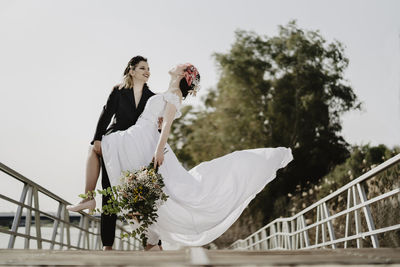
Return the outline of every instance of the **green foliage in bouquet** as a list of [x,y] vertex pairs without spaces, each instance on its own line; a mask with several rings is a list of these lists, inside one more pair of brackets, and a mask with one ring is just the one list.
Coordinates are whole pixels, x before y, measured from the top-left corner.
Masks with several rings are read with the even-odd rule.
[[[96,208],[96,211],[103,213],[107,215],[116,214],[118,218],[125,221],[130,224],[138,224],[139,226],[135,228],[128,234],[121,234],[121,237],[137,237],[141,239],[144,247],[147,243],[146,232],[148,227],[157,220],[157,213],[158,207],[166,201],[169,197],[161,190],[165,185],[162,177],[153,166],[151,162],[147,167],[143,167],[139,170],[127,171],[123,172],[120,185],[111,187],[101,190],[96,190],[99,194],[109,197],[107,204],[102,207],[102,210]],[[81,194],[80,197],[85,198],[92,198],[97,195],[95,191],[91,191],[86,194]]]

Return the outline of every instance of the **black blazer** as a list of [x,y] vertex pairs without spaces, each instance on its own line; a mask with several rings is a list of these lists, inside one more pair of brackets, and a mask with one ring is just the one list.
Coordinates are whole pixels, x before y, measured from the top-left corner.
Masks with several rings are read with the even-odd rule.
[[[114,87],[111,93],[108,98],[106,105],[104,106],[97,124],[96,131],[93,139],[91,143],[92,144],[97,140],[101,141],[103,135],[104,135],[121,130],[125,130],[136,123],[137,120],[143,111],[148,99],[155,94],[149,90],[148,86],[145,83],[143,90],[142,95],[137,108],[136,109],[134,96],[133,89],[127,89],[125,88],[119,89],[118,85]],[[111,125],[107,128],[112,118],[113,118]]]

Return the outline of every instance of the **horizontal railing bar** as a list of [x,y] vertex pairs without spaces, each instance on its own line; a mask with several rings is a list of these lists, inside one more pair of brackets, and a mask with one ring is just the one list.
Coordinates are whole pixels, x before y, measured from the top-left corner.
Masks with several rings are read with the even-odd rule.
[[[90,234],[97,235],[97,233],[89,231],[83,228],[65,220],[59,218],[48,213],[35,208],[15,200],[3,195],[4,194],[0,194],[0,198],[1,198],[8,201],[25,208],[30,209],[33,211],[37,211],[42,214],[51,219],[56,220],[60,222],[62,222],[75,228]],[[95,221],[99,222],[101,220],[100,219],[93,216],[90,216],[85,214],[84,216],[88,216],[91,221]],[[123,232],[128,233],[128,232],[123,226],[123,225],[116,224],[117,228],[123,231]],[[116,238],[122,239],[121,238],[116,236]],[[12,233],[16,233],[11,231],[10,231]]]
[[[296,231],[291,233],[277,232],[259,241],[264,241],[268,240],[273,237],[281,235],[283,236],[287,236],[291,237],[295,235],[303,233],[303,232],[330,221],[353,211],[359,209],[376,202],[389,197],[396,194],[400,193],[400,188],[398,188],[381,195],[364,202],[356,205],[350,208],[340,212],[336,214],[321,220],[304,228],[297,230]],[[249,238],[253,237],[256,233],[252,234]],[[235,243],[231,244],[234,245]]]
[[26,238],[42,241],[49,243],[53,243],[61,246],[65,246],[69,248],[84,249],[84,248],[77,247],[72,245],[69,245],[65,243],[61,243],[57,241],[53,241],[48,239],[40,238],[39,238],[35,236],[27,235],[16,232],[14,232],[0,228],[0,232],[7,234],[13,235]]
[[295,219],[298,217],[302,215],[323,203],[326,202],[332,198],[344,192],[353,186],[364,181],[365,180],[371,178],[384,171],[388,168],[397,163],[400,162],[400,154],[397,155],[382,163],[376,167],[370,170],[356,179],[350,182],[322,199],[296,214],[297,215],[295,215],[291,217]]
[[381,200],[400,193],[400,188],[398,188],[381,195],[364,202],[358,204],[350,208],[337,213],[308,226],[296,231],[296,232],[291,233],[291,235],[295,235],[305,231],[322,224],[330,221],[344,215],[352,212],[358,209],[360,209],[371,204],[372,204]]
[[297,219],[297,217],[301,216],[334,197],[347,190],[353,186],[369,178],[371,178],[384,171],[388,168],[397,163],[400,162],[400,154],[398,154],[362,175],[356,179],[347,184],[346,185],[318,201],[291,217],[283,218],[278,218],[258,230],[244,239],[246,240],[261,232],[261,231],[278,222],[288,222]]
[[[312,246],[327,246],[335,243],[338,243],[351,240],[358,238],[364,238],[367,236],[377,234],[388,231],[397,230],[395,229],[400,229],[400,224],[396,225],[378,229],[371,231],[359,233],[358,235],[349,236],[352,238],[348,239],[344,238],[340,239],[337,239],[331,243],[323,243]],[[267,241],[272,238],[278,236],[283,236],[287,237],[288,236],[290,237],[294,235],[302,233],[305,230],[299,230],[298,232],[294,233],[277,232],[268,236],[268,237],[262,239],[255,242],[248,246],[246,247],[248,248],[253,247],[259,244],[260,243]],[[236,241],[236,242],[232,244],[232,246],[237,242],[241,243],[239,242],[241,241]],[[242,242],[246,242],[245,240],[241,240]],[[337,242],[336,242],[337,240],[341,240]],[[311,248],[310,246],[306,248]]]
[[[58,202],[65,205],[71,204],[70,203],[34,182],[0,162],[0,171],[1,171],[15,179],[31,187],[36,189],[40,192]],[[4,195],[0,193],[0,198],[9,202],[17,205],[20,207],[25,208],[43,215],[43,216],[55,221],[61,222],[69,226],[94,236],[99,236],[99,234],[86,229],[63,219],[57,217],[49,213],[36,208],[31,205],[27,205]],[[20,233],[3,229],[0,229],[0,232],[14,236],[25,237],[23,238],[37,240],[40,242],[44,242],[56,244],[61,246],[65,246],[69,248],[84,249],[79,247],[62,243],[55,241],[29,235],[22,234]],[[92,221],[100,222],[100,219],[83,212],[84,211],[79,211],[78,213]],[[134,242],[139,239],[133,236],[132,241],[128,240],[123,240],[123,238],[116,236],[115,238],[123,241],[120,241],[134,246],[132,247],[135,248]],[[124,226],[117,223],[116,227],[124,233],[129,233]]]
[[[76,228],[91,234],[98,234],[93,232],[88,231],[85,229],[75,225],[70,222],[67,221],[56,217],[46,212],[40,210],[36,208],[32,207],[20,202],[7,197],[1,194],[0,193],[0,198],[7,200],[10,202],[11,202],[22,207],[31,209],[32,211],[36,211],[42,214],[51,219],[59,221]],[[88,218],[94,221],[100,221],[100,219],[95,217],[90,217]]]
[[[378,229],[372,231],[364,232],[354,235],[348,237],[342,238],[327,242],[305,247],[302,249],[309,249],[316,248],[324,246],[328,246],[334,244],[341,243],[346,241],[350,241],[355,239],[368,237],[368,236],[382,233],[395,230],[400,229],[400,224],[392,226],[391,226]],[[265,238],[263,239],[258,241],[251,244],[246,247],[244,247],[244,249],[248,249],[268,240],[270,238]],[[291,234],[279,232],[270,236],[272,237],[281,235],[284,236],[291,236]]]
[[65,200],[46,189],[41,186],[38,184],[30,180],[21,174],[8,167],[2,163],[0,161],[0,170],[9,175],[24,183],[25,183],[37,188],[40,192],[58,201],[68,205],[72,203]]
[[309,249],[316,248],[324,246],[328,246],[334,244],[352,240],[360,238],[364,238],[372,235],[383,233],[395,230],[400,229],[400,224],[392,226],[391,226],[378,229],[372,231],[364,232],[358,234],[343,238],[338,239],[315,245],[313,245],[302,249]]

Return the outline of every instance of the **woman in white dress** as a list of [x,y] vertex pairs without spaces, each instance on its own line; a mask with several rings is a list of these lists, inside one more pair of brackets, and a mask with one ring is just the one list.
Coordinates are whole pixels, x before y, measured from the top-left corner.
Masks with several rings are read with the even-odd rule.
[[[138,169],[142,166],[146,166],[154,159],[155,164],[160,166],[159,173],[163,176],[165,184],[164,191],[169,197],[167,201],[159,207],[157,222],[151,225],[148,230],[148,240],[149,248],[157,243],[159,239],[164,240],[170,243],[191,246],[200,246],[211,242],[225,232],[236,220],[252,199],[271,181],[275,178],[277,170],[284,167],[293,159],[291,149],[282,147],[274,148],[262,148],[237,151],[207,162],[203,162],[189,171],[185,170],[167,143],[168,137],[173,120],[181,115],[180,110],[182,100],[190,93],[195,93],[198,87],[200,76],[196,68],[190,64],[181,64],[170,70],[171,80],[167,92],[153,96],[148,101],[142,114],[136,124],[124,131],[115,132],[103,137],[101,145],[106,169],[112,186],[120,184],[121,171]],[[158,117],[164,117],[161,134],[158,131]]]

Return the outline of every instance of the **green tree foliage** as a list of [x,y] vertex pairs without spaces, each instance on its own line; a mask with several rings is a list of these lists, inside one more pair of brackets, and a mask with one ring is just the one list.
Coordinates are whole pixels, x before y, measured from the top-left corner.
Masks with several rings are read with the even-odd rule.
[[219,81],[216,88],[211,89],[204,100],[206,109],[195,111],[190,106],[184,112],[184,116],[174,124],[172,141],[169,143],[174,146],[179,158],[189,167],[236,150],[263,147],[272,147],[283,146],[292,148],[295,160],[253,201],[251,206],[254,212],[261,212],[263,216],[263,223],[280,215],[280,211],[287,201],[286,193],[295,191],[295,186],[304,184],[308,181],[314,182],[327,173],[333,166],[344,161],[349,155],[348,145],[340,134],[341,128],[340,117],[344,112],[361,107],[352,89],[344,79],[344,72],[348,64],[342,44],[336,41],[329,43],[316,31],[306,31],[299,28],[294,21],[279,27],[279,34],[273,37],[261,36],[252,32],[236,31],[236,39],[228,53],[218,53],[214,55],[220,74]]

